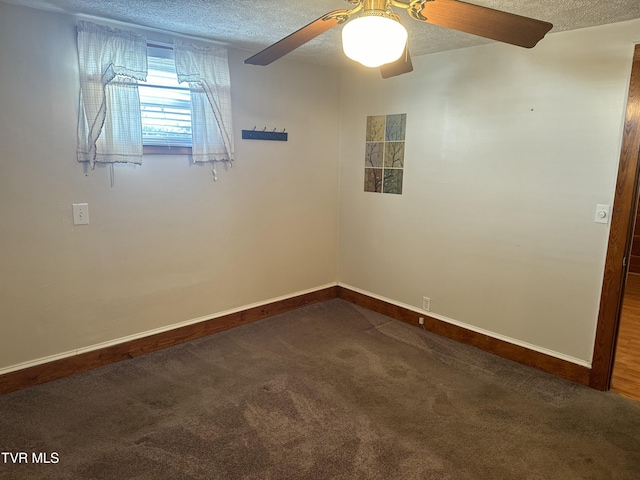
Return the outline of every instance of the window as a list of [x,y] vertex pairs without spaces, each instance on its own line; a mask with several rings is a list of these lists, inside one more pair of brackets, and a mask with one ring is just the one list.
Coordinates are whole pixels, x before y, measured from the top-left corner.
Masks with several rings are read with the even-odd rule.
[[143,142],[143,146],[166,147],[192,147],[191,107],[190,88],[187,82],[178,83],[175,66],[174,51],[171,47],[154,44],[147,45],[148,72],[146,82],[139,82],[139,87]]
[[215,45],[203,47],[175,38],[172,45],[148,44],[145,35],[80,21],[78,25],[78,50],[81,96],[78,124],[78,162],[88,162],[94,169],[96,163],[131,163],[142,164],[143,153],[156,153],[189,154],[193,163],[213,163],[214,181],[217,177],[215,162],[233,163],[234,151],[229,69],[226,48]]

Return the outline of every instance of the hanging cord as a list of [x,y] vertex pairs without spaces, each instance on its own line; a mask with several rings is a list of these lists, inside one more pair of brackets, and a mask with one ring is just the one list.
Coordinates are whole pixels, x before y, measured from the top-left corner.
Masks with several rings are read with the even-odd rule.
[[110,176],[110,184],[111,188],[113,188],[115,183],[115,177],[114,168],[114,164],[112,163],[109,164]]

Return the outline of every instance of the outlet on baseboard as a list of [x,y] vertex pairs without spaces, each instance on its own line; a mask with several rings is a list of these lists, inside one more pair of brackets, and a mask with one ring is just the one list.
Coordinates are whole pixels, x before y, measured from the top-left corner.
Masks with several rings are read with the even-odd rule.
[[428,311],[430,311],[430,307],[431,299],[428,297],[423,297],[423,301],[422,306],[423,310]]

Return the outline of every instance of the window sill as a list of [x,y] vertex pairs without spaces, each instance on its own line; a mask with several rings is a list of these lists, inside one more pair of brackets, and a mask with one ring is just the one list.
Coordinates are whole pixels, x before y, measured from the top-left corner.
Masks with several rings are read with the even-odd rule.
[[143,155],[192,155],[192,147],[182,147],[160,146],[143,146]]

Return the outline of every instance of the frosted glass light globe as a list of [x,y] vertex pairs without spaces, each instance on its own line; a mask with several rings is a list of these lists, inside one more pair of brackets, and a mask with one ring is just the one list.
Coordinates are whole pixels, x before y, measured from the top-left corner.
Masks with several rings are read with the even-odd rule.
[[378,67],[384,64],[392,62],[400,58],[404,51],[407,40],[407,31],[400,23],[390,18],[382,16],[362,16],[348,22],[343,28],[342,32],[343,46],[344,53],[350,58],[368,67]]

